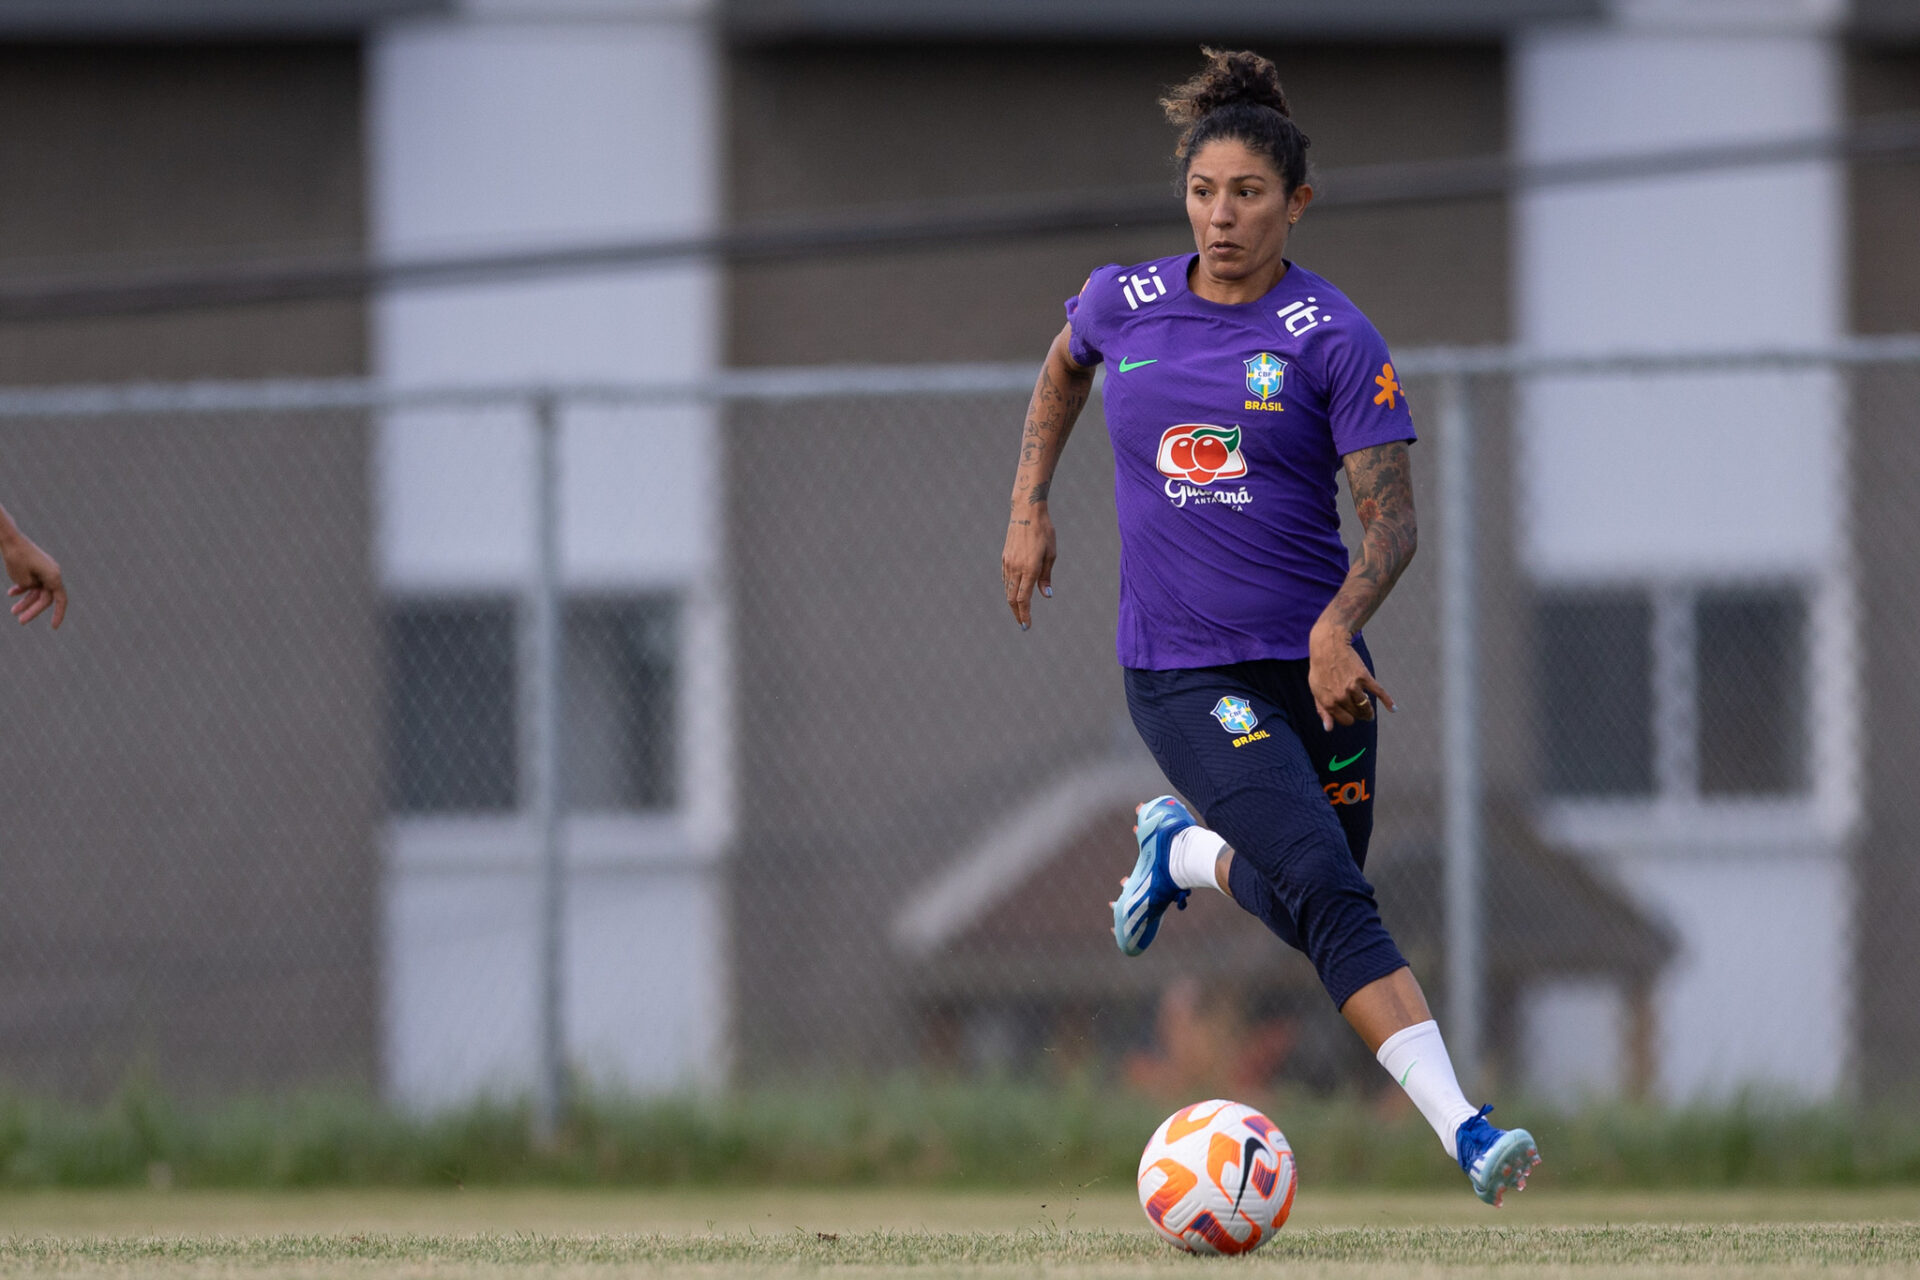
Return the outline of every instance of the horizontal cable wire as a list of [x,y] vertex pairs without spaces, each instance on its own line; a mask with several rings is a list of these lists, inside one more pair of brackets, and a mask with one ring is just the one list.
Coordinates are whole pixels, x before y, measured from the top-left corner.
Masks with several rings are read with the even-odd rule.
[[[355,253],[56,277],[0,278],[0,322],[161,313],[196,308],[358,297],[377,291],[520,280],[701,261],[736,263],[772,262],[1182,224],[1182,208],[1166,186],[1004,197],[781,219],[705,234],[499,252],[459,254],[380,262]],[[1677,176],[1830,159],[1885,160],[1920,155],[1920,116],[1905,114],[1872,118],[1843,131],[1797,137],[1532,163],[1501,155],[1366,166],[1316,173],[1316,206],[1325,209],[1391,207],[1487,198],[1522,191]]]
[[[548,399],[580,405],[631,406],[695,403],[759,403],[931,395],[1014,395],[1030,391],[1036,379],[1036,362],[909,365],[851,365],[727,370],[701,380],[631,384],[614,382],[397,387],[370,378],[112,384],[0,389],[0,419],[55,417],[96,418],[141,415],[369,410],[476,409],[524,406]],[[1497,376],[1536,377],[1887,365],[1920,362],[1920,334],[1853,337],[1834,344],[1807,348],[1591,353],[1550,353],[1511,347],[1439,347],[1407,349],[1394,359],[1402,376]],[[1095,377],[1095,393],[1102,391],[1103,375]]]

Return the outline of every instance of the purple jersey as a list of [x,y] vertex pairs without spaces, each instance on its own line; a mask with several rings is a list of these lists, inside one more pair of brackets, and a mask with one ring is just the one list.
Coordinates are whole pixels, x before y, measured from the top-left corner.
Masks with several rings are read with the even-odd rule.
[[1359,310],[1323,278],[1292,264],[1278,284],[1257,302],[1233,305],[1208,302],[1189,291],[1186,274],[1197,255],[1185,254],[1129,267],[1105,266],[1094,272],[1078,297],[1067,301],[1073,359],[1084,366],[1109,361],[1103,401],[1115,458],[1115,493],[1122,547],[1117,648],[1122,666],[1149,669],[1201,667],[1258,659],[1306,657],[1311,627],[1345,580],[1349,559],[1339,535],[1336,478],[1344,454],[1416,436],[1384,339]]

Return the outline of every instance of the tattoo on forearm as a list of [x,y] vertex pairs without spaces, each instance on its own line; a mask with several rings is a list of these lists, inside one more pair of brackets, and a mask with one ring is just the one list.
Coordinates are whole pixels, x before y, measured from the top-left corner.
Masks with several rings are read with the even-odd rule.
[[1060,408],[1066,403],[1066,395],[1055,382],[1050,369],[1043,368],[1029,407],[1023,432],[1021,462],[1023,466],[1038,462],[1043,451],[1057,435],[1061,424]]
[[1405,442],[1397,442],[1359,451],[1346,457],[1346,469],[1355,509],[1364,530],[1360,554],[1324,616],[1350,631],[1360,629],[1374,614],[1412,558],[1417,546],[1417,528],[1412,491],[1409,454]]
[[1091,390],[1091,377],[1073,377],[1063,387],[1055,378],[1051,367],[1043,366],[1028,409],[1023,429],[1020,456],[1020,469],[1039,468],[1048,473],[1030,484],[1024,500],[1031,505],[1047,499],[1051,484],[1051,468]]

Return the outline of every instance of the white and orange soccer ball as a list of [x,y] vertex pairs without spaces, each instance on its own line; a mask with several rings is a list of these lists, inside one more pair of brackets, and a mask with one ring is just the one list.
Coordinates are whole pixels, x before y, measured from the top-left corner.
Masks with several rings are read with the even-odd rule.
[[1285,1136],[1266,1116],[1246,1105],[1218,1099],[1193,1104],[1174,1113],[1155,1132],[1142,1155],[1137,1182],[1142,1207],[1155,1230],[1175,1246],[1193,1253],[1232,1255],[1253,1251],[1279,1230],[1289,1215],[1297,1187],[1295,1163]]

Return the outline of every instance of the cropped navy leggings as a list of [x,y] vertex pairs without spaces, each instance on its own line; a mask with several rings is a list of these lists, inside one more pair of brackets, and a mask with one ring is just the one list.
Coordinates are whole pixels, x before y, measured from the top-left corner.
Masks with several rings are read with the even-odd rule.
[[[1372,887],[1362,873],[1372,826],[1378,721],[1323,729],[1308,688],[1308,660],[1256,660],[1219,667],[1167,670],[1125,669],[1125,685],[1132,720],[1170,782],[1195,808],[1198,816],[1235,850],[1229,882],[1233,898],[1287,944],[1305,953],[1337,1007],[1356,991],[1407,964],[1380,919]],[[1362,641],[1355,642],[1363,659],[1372,664]]]

